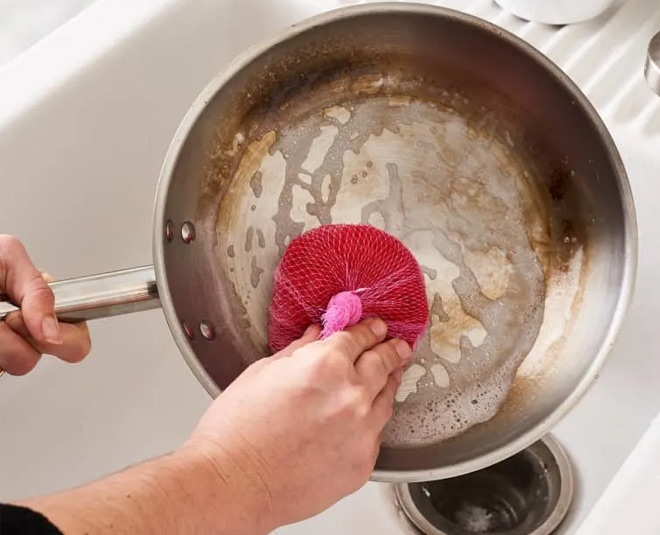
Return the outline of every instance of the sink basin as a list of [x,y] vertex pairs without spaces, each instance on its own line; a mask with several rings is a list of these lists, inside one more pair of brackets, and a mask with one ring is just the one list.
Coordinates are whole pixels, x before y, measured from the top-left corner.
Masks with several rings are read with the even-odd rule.
[[37,42],[51,33],[95,0],[61,0],[54,2],[47,0],[0,0],[0,11],[3,15],[0,19],[0,68]]
[[[247,46],[297,20],[350,2],[335,0],[228,0],[189,2],[182,0],[143,0],[139,3],[98,0],[55,33],[20,56],[0,72],[0,230],[21,237],[39,266],[60,278],[150,263],[151,207],[160,166],[170,140],[184,112],[207,81]],[[598,382],[553,433],[571,455],[577,479],[576,501],[560,531],[573,534],[660,408],[660,352],[657,345],[657,319],[660,315],[660,287],[653,282],[660,268],[660,155],[660,100],[646,86],[642,72],[648,41],[660,24],[660,7],[655,0],[632,0],[592,21],[563,29],[524,22],[501,11],[491,0],[437,2],[466,10],[513,31],[544,51],[571,75],[597,106],[617,142],[627,168],[636,201],[640,242],[639,272],[635,296],[622,331]],[[91,323],[94,351],[84,363],[71,367],[48,357],[27,378],[4,378],[0,385],[0,499],[8,500],[76,485],[176,447],[186,437],[210,401],[177,352],[160,310]],[[306,522],[277,530],[279,535],[404,534],[388,486],[372,483],[326,512]]]

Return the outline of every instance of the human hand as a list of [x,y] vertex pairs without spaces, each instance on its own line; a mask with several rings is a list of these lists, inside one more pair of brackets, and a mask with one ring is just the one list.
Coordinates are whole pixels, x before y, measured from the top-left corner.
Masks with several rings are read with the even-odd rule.
[[21,242],[14,237],[0,234],[0,294],[6,294],[21,310],[9,314],[4,321],[0,321],[0,368],[11,375],[24,375],[33,369],[43,353],[54,355],[67,362],[79,362],[89,353],[91,346],[88,329],[85,323],[75,324],[59,324],[54,314],[54,296],[47,283],[51,280],[48,275],[42,273],[34,266]]
[[282,525],[302,520],[324,510],[338,500],[362,487],[372,471],[378,454],[381,434],[392,413],[394,397],[402,376],[403,367],[410,362],[412,351],[406,341],[394,340],[382,343],[388,330],[384,322],[374,317],[321,341],[317,341],[320,329],[313,325],[299,341],[274,356],[257,361],[222,393],[203,417],[188,443],[182,449],[207,458],[217,479],[231,486],[231,495],[245,502],[251,521],[256,521],[258,526],[254,532],[266,532]]

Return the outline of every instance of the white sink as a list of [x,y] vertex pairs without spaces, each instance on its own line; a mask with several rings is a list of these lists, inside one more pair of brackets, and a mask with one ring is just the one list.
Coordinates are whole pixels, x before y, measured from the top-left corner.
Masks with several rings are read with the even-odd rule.
[[[150,263],[151,205],[160,165],[175,127],[201,88],[241,50],[286,25],[323,10],[349,3],[336,0],[153,0],[123,2],[100,0],[0,71],[0,231],[21,237],[39,265],[60,278]],[[621,9],[586,24],[560,29],[525,23],[502,12],[491,0],[443,2],[494,21],[524,37],[564,67],[594,101],[615,137],[627,167],[637,206],[640,236],[640,258],[637,291],[625,325],[599,381],[580,404],[556,429],[556,437],[565,445],[576,466],[578,488],[575,504],[561,531],[573,533],[660,409],[660,351],[657,344],[660,312],[660,287],[653,282],[660,269],[660,102],[645,86],[642,73],[646,42],[660,25],[660,7],[655,0],[630,0]],[[210,401],[180,358],[159,310],[92,323],[94,349],[90,359],[72,368],[49,358],[25,379],[4,378],[0,385],[0,499],[7,500],[75,485],[174,448],[184,439]],[[386,486],[371,484],[315,519],[279,530],[280,535],[309,534],[324,535],[376,533],[391,535],[405,533],[391,506]]]
[[8,62],[51,33],[95,0],[0,0],[0,67]]

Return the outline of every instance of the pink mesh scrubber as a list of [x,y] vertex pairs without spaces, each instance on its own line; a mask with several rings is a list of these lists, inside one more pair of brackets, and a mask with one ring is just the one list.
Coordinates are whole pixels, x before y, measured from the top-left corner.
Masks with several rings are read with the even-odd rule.
[[428,325],[429,315],[423,275],[415,258],[401,242],[392,236],[372,226],[335,224],[322,226],[311,230],[294,239],[288,247],[275,273],[272,300],[269,312],[269,341],[272,351],[279,351],[301,336],[311,323],[323,325],[322,338],[353,325],[364,318],[378,316],[388,324],[388,338],[402,338],[414,347],[422,337]]

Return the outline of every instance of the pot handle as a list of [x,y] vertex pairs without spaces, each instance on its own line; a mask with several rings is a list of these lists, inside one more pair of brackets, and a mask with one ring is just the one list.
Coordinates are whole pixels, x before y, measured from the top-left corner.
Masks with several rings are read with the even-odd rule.
[[[58,319],[64,322],[74,322],[104,318],[157,308],[161,306],[157,289],[154,266],[146,266],[53,282],[50,286],[55,296],[55,312]],[[0,321],[4,320],[7,315],[19,309],[15,305],[0,299]]]

